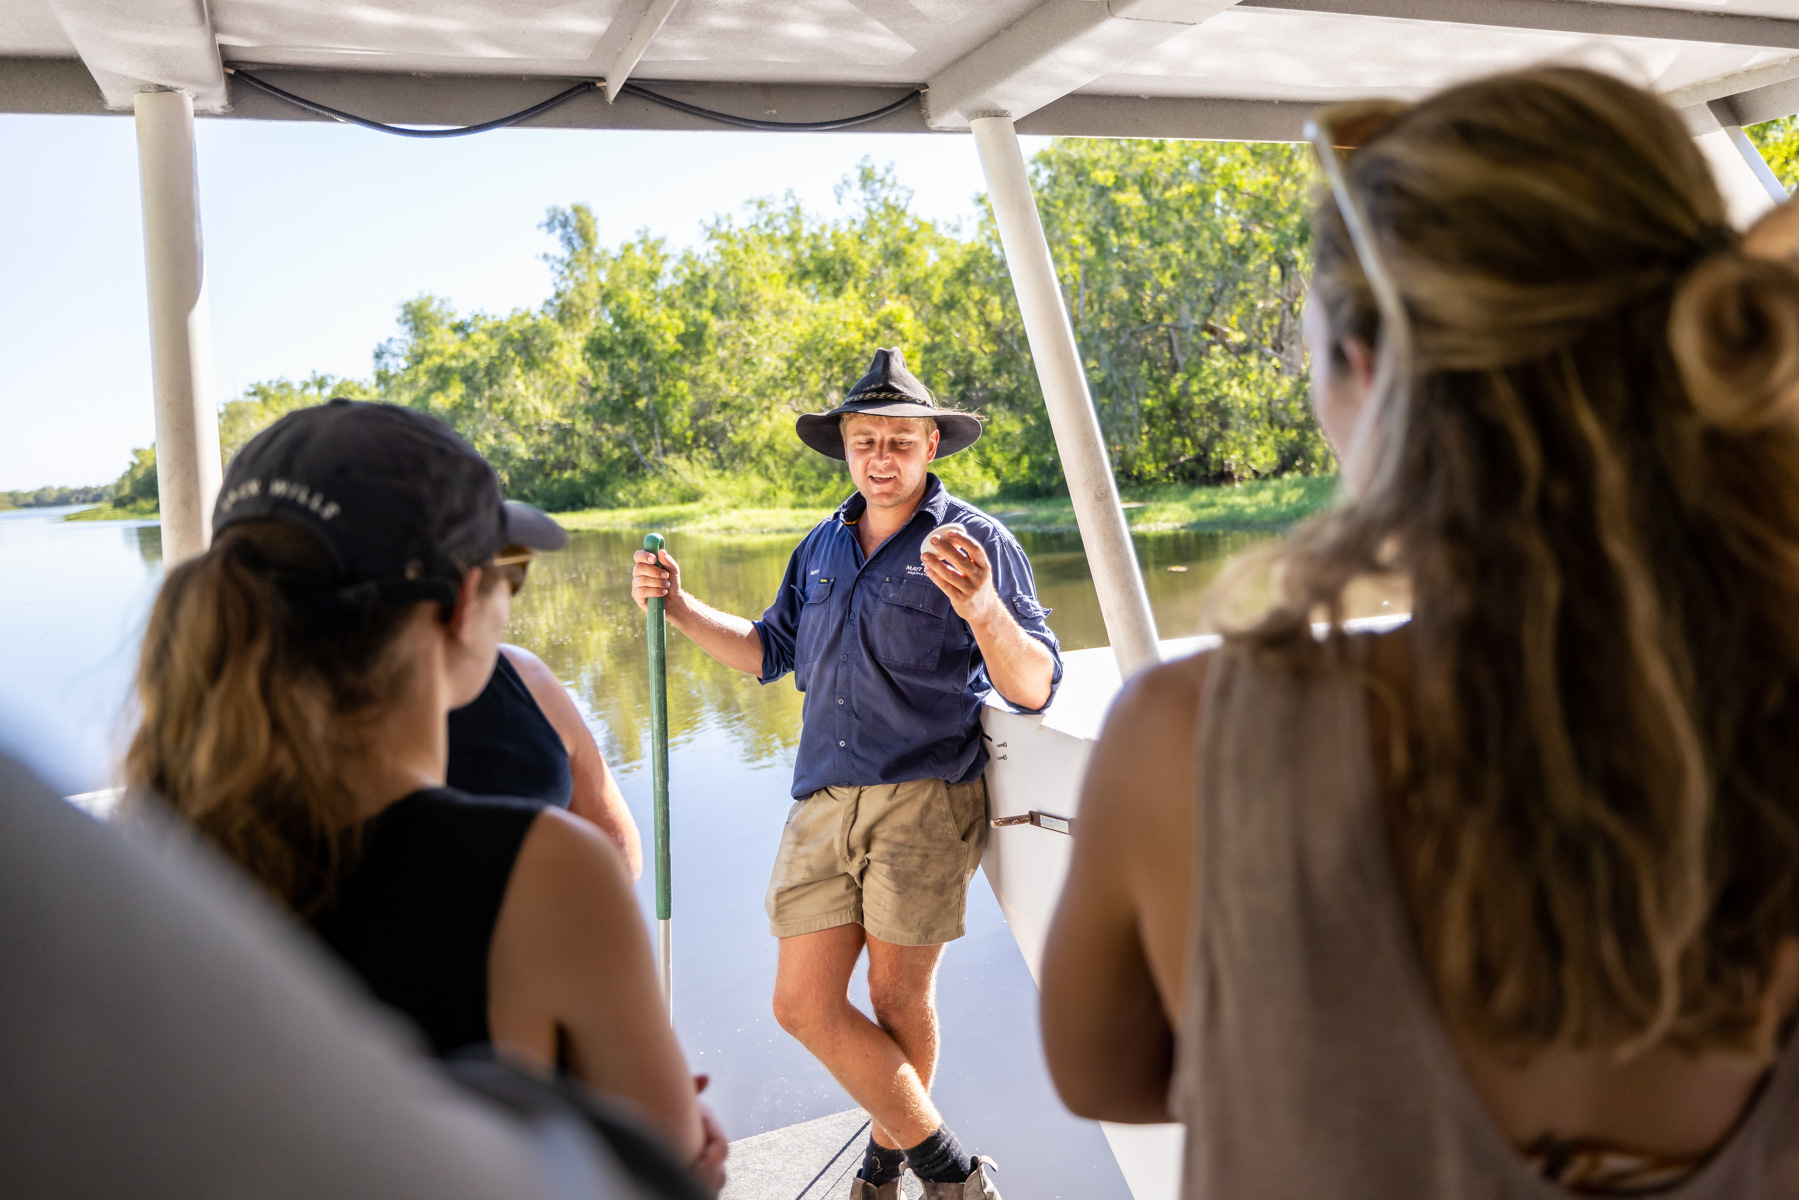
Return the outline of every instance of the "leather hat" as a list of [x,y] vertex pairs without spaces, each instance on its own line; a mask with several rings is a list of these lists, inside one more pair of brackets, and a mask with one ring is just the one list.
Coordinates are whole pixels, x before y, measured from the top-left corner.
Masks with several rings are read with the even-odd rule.
[[899,348],[879,348],[867,373],[854,385],[838,407],[827,412],[803,414],[796,421],[796,433],[808,447],[838,460],[846,458],[840,424],[842,416],[858,414],[886,417],[910,417],[934,419],[941,433],[936,457],[940,459],[967,448],[980,438],[983,424],[977,415],[940,407],[932,394],[907,368]]

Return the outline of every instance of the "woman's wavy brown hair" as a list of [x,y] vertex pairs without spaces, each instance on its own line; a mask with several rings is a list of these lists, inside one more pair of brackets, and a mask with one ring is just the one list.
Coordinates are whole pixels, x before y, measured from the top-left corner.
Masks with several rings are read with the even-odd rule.
[[347,758],[366,749],[360,723],[401,693],[408,665],[390,650],[418,604],[361,606],[346,612],[316,613],[307,601],[332,587],[332,568],[322,544],[296,525],[271,522],[245,522],[226,530],[207,552],[171,569],[153,606],[142,648],[136,688],[141,717],[127,753],[124,776],[133,800],[154,796],[170,806],[281,901],[304,916],[327,904],[355,846],[356,812],[340,770]]
[[[1655,1046],[1767,1056],[1773,1049],[1763,1006],[1779,946],[1799,933],[1799,281],[1791,260],[1752,256],[1729,225],[1716,184],[1681,119],[1649,94],[1600,73],[1558,67],[1502,76],[1451,89],[1405,110],[1344,163],[1412,322],[1413,358],[1401,385],[1371,398],[1365,438],[1345,455],[1358,484],[1342,506],[1302,529],[1279,555],[1282,601],[1261,624],[1234,636],[1297,665],[1319,654],[1308,621],[1342,618],[1345,588],[1356,578],[1393,574],[1412,587],[1412,692],[1405,706],[1395,844],[1439,1000],[1454,1021],[1502,1045]],[[1335,338],[1379,343],[1381,318],[1335,202],[1325,195],[1317,207],[1315,297]]]

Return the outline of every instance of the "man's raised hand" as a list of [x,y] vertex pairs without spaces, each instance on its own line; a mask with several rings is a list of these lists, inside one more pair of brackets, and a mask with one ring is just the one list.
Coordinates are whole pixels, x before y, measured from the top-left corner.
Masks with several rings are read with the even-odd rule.
[[993,588],[991,564],[984,546],[958,525],[951,524],[940,527],[927,536],[921,550],[921,558],[928,576],[949,598],[956,613],[972,626],[998,607],[998,598]]
[[650,598],[663,598],[672,606],[682,595],[680,584],[680,568],[665,549],[655,553],[641,550],[634,553],[634,567],[632,575],[632,597],[640,609],[645,609]]

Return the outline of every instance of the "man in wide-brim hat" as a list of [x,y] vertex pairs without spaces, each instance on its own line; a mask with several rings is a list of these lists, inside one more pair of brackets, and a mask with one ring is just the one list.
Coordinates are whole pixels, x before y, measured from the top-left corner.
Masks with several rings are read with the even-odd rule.
[[[1030,564],[1016,540],[996,520],[948,493],[928,464],[971,445],[982,435],[979,417],[942,407],[906,367],[899,349],[879,349],[868,372],[833,410],[799,416],[796,433],[813,450],[846,462],[857,491],[796,548],[777,597],[758,622],[720,612],[682,590],[679,564],[665,552],[637,554],[632,593],[639,604],[663,596],[669,621],[718,660],[769,683],[792,671],[806,699],[790,809],[765,906],[780,946],[774,1008],[778,1021],[824,1063],[873,1119],[873,1133],[851,1193],[860,1200],[893,1200],[908,1165],[934,1200],[998,1197],[983,1159],[967,1155],[928,1096],[939,1045],[932,987],[943,944],[963,935],[966,893],[986,840],[987,820],[979,710],[991,691],[1022,711],[1042,711],[1063,674],[1058,645],[1036,598]],[[874,1023],[847,1001],[849,979],[865,947]]]

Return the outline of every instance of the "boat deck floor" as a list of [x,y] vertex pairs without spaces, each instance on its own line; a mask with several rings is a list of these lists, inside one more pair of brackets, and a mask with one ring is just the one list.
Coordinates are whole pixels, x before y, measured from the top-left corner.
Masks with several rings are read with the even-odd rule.
[[[862,1127],[868,1119],[866,1112],[855,1108],[731,1142],[727,1169],[729,1177],[719,1200],[841,1200],[849,1194],[851,1176],[860,1163],[867,1136]],[[918,1200],[923,1190],[913,1175],[905,1174],[901,1191],[906,1200]]]

